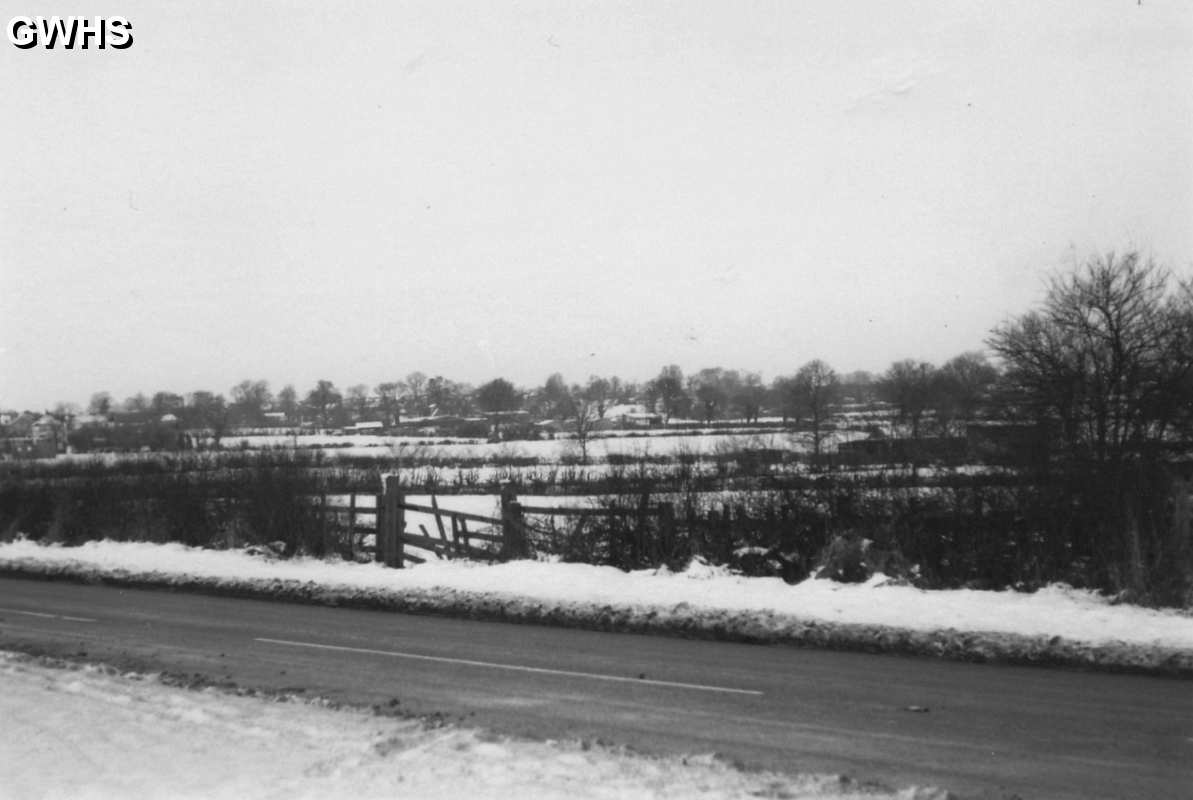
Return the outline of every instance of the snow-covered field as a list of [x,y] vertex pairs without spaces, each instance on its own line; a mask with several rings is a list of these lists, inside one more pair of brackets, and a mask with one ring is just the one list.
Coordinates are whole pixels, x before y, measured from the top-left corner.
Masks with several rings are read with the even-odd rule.
[[20,540],[0,545],[0,570],[47,576],[259,594],[284,599],[446,613],[607,629],[934,654],[952,657],[1050,663],[1193,674],[1193,613],[1114,604],[1094,593],[1056,585],[1034,593],[966,590],[930,591],[891,583],[880,576],[858,586],[813,579],[791,586],[776,578],[747,578],[695,561],[681,574],[661,569],[626,573],[610,567],[528,560],[489,565],[463,561],[434,561],[401,571],[375,565],[301,558],[282,560],[236,551],[205,550],[170,544],[95,542],[69,548]]
[[[368,456],[402,458],[417,457],[447,460],[483,460],[497,462],[535,457],[541,463],[557,463],[566,457],[577,457],[581,452],[574,438],[561,437],[549,440],[496,442],[424,443],[404,437],[356,436],[318,437],[237,437],[223,441],[225,448],[236,448],[244,440],[250,449],[313,445],[329,448],[328,452],[354,456]],[[805,452],[807,447],[803,436],[776,431],[757,434],[712,433],[696,435],[619,436],[592,438],[588,444],[589,458],[599,459],[612,455],[636,458],[642,457],[686,455],[695,458],[713,456],[719,452],[763,448]]]
[[[573,436],[565,434],[553,439],[526,441],[489,442],[479,439],[440,437],[308,434],[298,436],[273,434],[224,437],[221,441],[222,449],[234,451],[242,447],[252,450],[283,448],[325,448],[330,455],[370,457],[381,459],[433,459],[441,461],[487,461],[497,464],[512,460],[533,458],[545,465],[580,456],[580,446]],[[669,457],[711,458],[721,453],[763,449],[805,453],[811,450],[810,437],[806,432],[795,433],[777,429],[746,432],[717,430],[675,431],[665,430],[613,431],[594,434],[588,443],[588,458],[598,461],[609,456],[633,458]],[[80,453],[57,456],[61,460],[84,461],[98,458],[111,463],[154,457],[154,454]],[[822,445],[829,451],[839,442],[866,437],[863,432],[842,431],[827,433]]]
[[154,676],[121,675],[101,667],[46,662],[0,651],[0,719],[4,720],[0,746],[0,796],[11,798],[175,798],[300,800],[304,798],[564,798],[571,800],[610,798],[743,798],[754,797],[930,800],[947,794],[928,788],[892,792],[856,789],[836,776],[793,776],[739,771],[706,753],[655,759],[583,742],[535,742],[498,737],[474,729],[375,715],[356,709],[336,709],[308,700],[176,688]]

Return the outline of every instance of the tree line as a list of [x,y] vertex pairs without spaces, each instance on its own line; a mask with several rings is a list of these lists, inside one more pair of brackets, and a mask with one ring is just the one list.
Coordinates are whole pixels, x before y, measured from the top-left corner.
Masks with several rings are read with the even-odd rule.
[[[814,449],[819,453],[825,425],[846,403],[856,408],[886,402],[902,432],[909,436],[959,434],[964,423],[978,417],[1036,421],[1048,427],[1065,450],[1109,458],[1113,452],[1176,440],[1188,434],[1193,408],[1193,346],[1190,342],[1192,286],[1136,252],[1095,256],[1069,274],[1053,278],[1041,306],[996,327],[985,342],[996,362],[980,351],[964,352],[939,366],[919,359],[898,360],[880,375],[858,370],[842,374],[818,357],[766,383],[760,373],[712,366],[687,374],[677,365],[665,365],[653,379],[642,382],[595,374],[582,383],[570,383],[559,373],[550,374],[541,385],[521,388],[502,376],[476,386],[414,371],[399,379],[341,389],[325,378],[302,394],[290,383],[274,393],[266,380],[246,378],[224,395],[209,391],[140,393],[117,403],[107,391],[92,395],[86,413],[127,419],[172,414],[181,425],[221,432],[230,428],[305,423],[329,429],[360,421],[377,421],[390,428],[406,419],[523,411],[536,419],[568,420],[581,427],[619,405],[640,404],[666,421],[674,419],[758,421],[764,414],[799,423],[812,432]],[[59,412],[79,412],[68,404],[59,404]]]
[[[404,418],[523,411],[540,418],[571,419],[579,439],[585,436],[588,424],[622,403],[641,403],[664,418],[757,420],[770,413],[810,429],[817,452],[827,423],[849,409],[864,409],[881,400],[903,435],[954,434],[973,419],[1001,420],[1031,431],[1045,446],[1047,457],[1020,470],[1021,493],[1014,497],[1013,541],[1029,543],[1042,575],[1081,574],[1083,582],[1137,598],[1184,605],[1193,604],[1193,539],[1189,531],[1193,489],[1193,284],[1136,252],[1098,254],[1048,282],[1039,305],[994,327],[985,343],[993,361],[981,352],[965,352],[940,365],[913,359],[896,361],[880,375],[857,372],[842,374],[818,358],[766,383],[758,373],[711,367],[687,375],[676,365],[665,365],[653,379],[638,384],[615,376],[593,376],[581,384],[570,384],[557,372],[538,386],[524,389],[501,377],[476,387],[417,372],[370,388],[359,384],[341,392],[331,381],[320,380],[302,396],[291,384],[274,394],[265,380],[243,380],[225,396],[209,393],[138,395],[116,404],[106,392],[93,396],[88,410],[96,415],[173,415],[180,421],[220,433],[230,425],[262,425],[271,413],[290,423],[305,421],[328,427],[368,418],[393,426]],[[968,512],[982,522],[982,503]]]

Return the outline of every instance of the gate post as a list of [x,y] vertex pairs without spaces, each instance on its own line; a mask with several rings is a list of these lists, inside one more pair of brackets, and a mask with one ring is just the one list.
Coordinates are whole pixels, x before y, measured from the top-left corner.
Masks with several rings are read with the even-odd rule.
[[383,529],[382,539],[384,543],[383,560],[387,567],[401,568],[404,566],[404,545],[401,535],[405,529],[402,499],[397,476],[390,475],[385,478]]

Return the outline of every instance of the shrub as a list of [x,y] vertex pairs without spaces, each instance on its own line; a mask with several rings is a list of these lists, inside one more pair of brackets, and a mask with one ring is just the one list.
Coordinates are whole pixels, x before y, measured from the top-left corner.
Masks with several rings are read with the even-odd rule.
[[863,582],[880,573],[892,578],[910,581],[916,577],[917,571],[897,549],[876,547],[873,541],[854,533],[847,533],[833,538],[818,557],[814,577],[849,583]]

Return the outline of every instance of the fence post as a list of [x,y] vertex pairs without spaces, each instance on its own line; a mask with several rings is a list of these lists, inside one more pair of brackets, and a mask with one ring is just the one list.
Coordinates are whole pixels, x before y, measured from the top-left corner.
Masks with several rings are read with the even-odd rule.
[[374,496],[374,507],[375,511],[374,522],[374,562],[384,562],[383,539],[385,528],[385,494],[379,493]]
[[516,499],[515,491],[512,485],[507,485],[502,488],[501,495],[501,511],[503,544],[502,551],[502,559],[521,558],[527,557],[527,545],[521,505]]
[[706,522],[706,526],[702,531],[702,536],[697,551],[693,554],[708,558],[716,548],[717,533],[720,529],[720,519],[719,512],[714,508],[710,507],[707,512]]
[[348,543],[349,551],[354,561],[357,549],[356,542],[357,496],[355,492],[351,492],[350,497],[348,535]]
[[636,560],[639,566],[657,566],[657,539],[654,543],[649,542],[646,527],[646,519],[650,496],[649,489],[642,492],[636,515],[637,528],[635,540],[637,551]]
[[734,549],[733,544],[733,519],[731,506],[727,505],[723,505],[722,524],[723,524],[722,545],[722,563],[729,564],[731,561]]
[[674,554],[676,532],[675,527],[675,515],[673,502],[659,502],[658,507],[659,532],[662,558],[670,562]]
[[320,541],[325,549],[328,538],[328,523],[327,514],[328,516],[327,502],[328,498],[326,494],[321,494],[319,505],[319,527]]
[[401,568],[404,566],[404,545],[401,535],[405,530],[404,517],[404,510],[402,506],[402,498],[397,476],[386,476],[385,483],[385,508],[384,521],[385,525],[384,536],[385,545],[384,552],[384,561],[387,567]]

